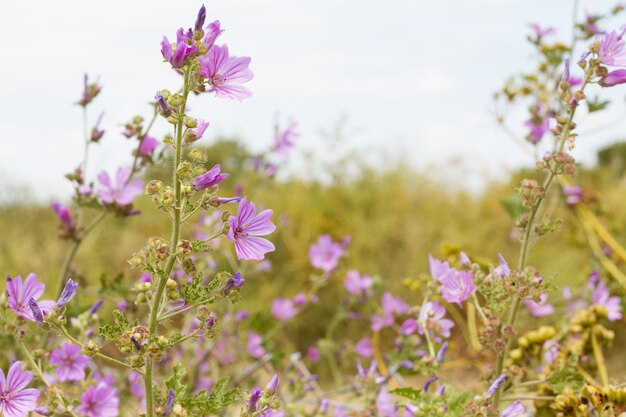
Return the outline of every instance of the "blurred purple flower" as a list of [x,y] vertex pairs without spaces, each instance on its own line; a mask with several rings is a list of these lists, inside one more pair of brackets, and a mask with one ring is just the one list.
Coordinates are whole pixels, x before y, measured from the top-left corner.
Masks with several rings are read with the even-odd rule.
[[307,351],[307,358],[313,362],[314,363],[316,363],[320,361],[321,357],[319,350],[314,346],[310,346]]
[[62,382],[71,381],[82,381],[85,377],[85,369],[89,362],[89,358],[85,355],[81,354],[81,347],[70,343],[64,343],[61,347],[53,350],[50,356],[50,364],[58,366],[55,373],[58,380]]
[[419,327],[416,321],[412,319],[407,319],[402,323],[401,328],[401,334],[405,336],[406,336],[417,333],[418,331],[418,327]]
[[152,136],[145,135],[142,140],[139,149],[139,155],[144,156],[150,156],[158,146],[160,142]]
[[254,74],[248,69],[251,59],[248,57],[239,57],[229,56],[228,46],[224,46],[213,45],[208,51],[207,55],[200,59],[200,66],[199,73],[207,79],[217,97],[234,99],[240,101],[251,96],[252,92],[248,89],[240,85],[252,79]]
[[500,413],[500,417],[518,417],[525,413],[526,412],[526,408],[521,404],[520,400],[516,400],[516,401],[512,403],[508,406]]
[[555,340],[549,340],[544,343],[543,348],[543,358],[546,365],[550,365],[557,359],[559,351],[560,345]]
[[221,289],[222,292],[226,294],[232,290],[232,289],[241,288],[246,280],[241,276],[241,273],[237,272],[230,278],[227,281]]
[[524,304],[529,311],[532,316],[536,317],[544,317],[553,314],[555,310],[554,306],[548,303],[548,294],[543,292],[540,296],[540,301],[536,302],[531,299],[527,299],[523,301]]
[[355,352],[359,355],[365,358],[371,358],[373,355],[373,347],[371,342],[371,338],[365,337],[361,339],[355,344]]
[[50,205],[56,213],[61,222],[69,229],[74,229],[75,225],[70,212],[69,209],[58,202],[54,202]]
[[448,262],[443,262],[435,258],[431,255],[429,255],[429,261],[430,273],[432,277],[439,281],[452,269]]
[[37,400],[40,394],[39,390],[32,388],[25,388],[32,381],[32,373],[27,371],[22,370],[21,362],[17,361],[12,363],[5,378],[4,370],[0,369],[0,412],[5,417],[25,417],[37,408]]
[[129,181],[131,173],[130,169],[125,169],[120,167],[117,171],[116,176],[116,184],[114,187],[107,171],[103,171],[98,175],[98,179],[102,187],[96,191],[105,205],[115,203],[122,206],[131,204],[134,199],[143,193],[143,180],[139,179]]
[[197,127],[188,129],[185,134],[185,140],[188,144],[196,141],[202,138],[205,132],[209,125],[209,122],[204,121],[198,118],[197,123]]
[[256,359],[260,359],[262,357],[266,354],[266,350],[262,347],[262,337],[258,334],[254,332],[249,332],[248,336],[247,349],[249,355]]
[[563,185],[563,193],[566,197],[566,203],[569,205],[574,205],[580,203],[582,200],[583,191],[581,187],[577,186],[573,186]]
[[344,281],[344,286],[348,292],[354,295],[358,295],[371,296],[373,293],[371,288],[373,284],[373,279],[369,275],[365,275],[361,276],[356,270],[352,269],[347,272],[346,277]]
[[228,221],[230,227],[226,237],[234,243],[238,259],[253,260],[262,260],[266,252],[271,252],[275,250],[274,245],[266,239],[259,237],[272,233],[276,228],[270,219],[274,211],[268,209],[263,211],[257,215],[255,205],[249,202],[244,197],[239,204],[237,216],[231,216]]
[[298,314],[298,310],[296,309],[292,300],[285,298],[277,298],[273,300],[271,313],[277,319],[281,321],[287,321],[294,317]]
[[[8,295],[7,302],[10,308],[16,313],[31,321],[36,321],[29,303],[31,299],[36,301],[43,293],[45,289],[45,284],[37,282],[36,274],[32,273],[27,276],[26,280],[22,284],[22,276],[17,276],[13,279],[7,275],[6,290]],[[36,303],[38,307],[44,316],[55,306],[55,302],[50,300],[44,300]]]
[[593,291],[591,296],[593,305],[598,305],[607,307],[607,317],[609,321],[614,321],[619,320],[623,317],[621,311],[621,302],[619,297],[615,296],[611,297],[607,286],[602,281],[598,281],[597,285]]
[[398,413],[396,404],[393,402],[393,398],[391,394],[387,390],[383,385],[379,391],[376,400],[377,415],[384,417],[397,417]]
[[536,39],[540,39],[544,37],[545,36],[556,34],[556,29],[552,27],[549,27],[543,28],[536,23],[529,23],[528,25],[531,29],[535,35]]
[[290,151],[294,146],[293,140],[301,135],[296,131],[298,124],[294,121],[290,121],[287,128],[284,130],[277,132],[274,139],[274,143],[273,152],[284,157],[288,157]]
[[117,417],[119,414],[119,398],[117,390],[113,387],[104,382],[101,382],[96,385],[91,386],[88,391],[82,395],[80,404],[76,409],[77,412],[85,415],[88,417]]
[[487,392],[487,397],[492,397],[504,382],[506,378],[506,374],[502,373],[504,374],[499,375],[493,383],[492,383]]
[[345,251],[341,244],[333,241],[330,235],[320,235],[316,243],[310,245],[309,254],[309,258],[312,266],[325,272],[329,272],[336,268],[340,259],[343,255]]

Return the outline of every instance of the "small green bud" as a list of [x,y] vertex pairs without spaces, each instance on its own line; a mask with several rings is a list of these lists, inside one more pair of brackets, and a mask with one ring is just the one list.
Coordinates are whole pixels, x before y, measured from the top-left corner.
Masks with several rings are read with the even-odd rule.
[[133,116],[132,122],[135,124],[141,124],[144,120],[145,119],[141,116],[135,116],[134,118]]
[[145,189],[145,193],[149,195],[153,195],[157,193],[163,186],[163,182],[159,180],[152,180],[146,185]]
[[[208,159],[208,153],[203,149],[195,148],[189,153],[189,157],[193,160],[199,162],[206,162]],[[205,172],[204,168],[200,167],[198,175],[199,175]]]
[[184,125],[188,128],[196,128],[198,124],[197,119],[191,118],[186,117],[184,120]]

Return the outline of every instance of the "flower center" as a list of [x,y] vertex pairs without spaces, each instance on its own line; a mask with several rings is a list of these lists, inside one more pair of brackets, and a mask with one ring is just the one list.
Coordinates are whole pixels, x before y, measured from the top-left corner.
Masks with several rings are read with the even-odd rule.
[[248,235],[248,233],[244,231],[243,227],[241,226],[240,226],[235,229],[234,234],[235,239],[245,239]]

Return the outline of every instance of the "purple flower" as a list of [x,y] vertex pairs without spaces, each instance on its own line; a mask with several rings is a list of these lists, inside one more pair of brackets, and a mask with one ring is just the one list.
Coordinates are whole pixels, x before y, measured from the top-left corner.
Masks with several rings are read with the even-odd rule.
[[500,417],[518,417],[525,413],[526,412],[526,408],[522,405],[521,404],[520,400],[516,400],[516,401],[512,403],[508,406],[500,413]]
[[292,300],[285,298],[278,298],[273,300],[271,313],[277,319],[281,321],[287,321],[289,320],[298,314],[298,310],[296,309]]
[[116,176],[116,185],[113,186],[109,175],[106,171],[102,171],[98,176],[98,180],[102,186],[97,192],[103,203],[108,204],[116,203],[117,204],[123,206],[131,204],[135,198],[143,193],[143,181],[140,179],[129,181],[131,173],[131,171],[120,167],[117,171]]
[[85,377],[85,369],[89,362],[89,358],[85,355],[81,354],[81,348],[78,346],[71,343],[64,343],[61,347],[53,350],[50,356],[50,364],[58,366],[55,373],[58,380],[62,382],[71,381],[82,381]]
[[426,394],[429,388],[432,383],[438,380],[438,377],[434,376],[428,378],[425,383],[422,390]]
[[294,146],[293,139],[299,137],[300,135],[296,130],[298,125],[295,121],[290,121],[288,126],[285,130],[277,132],[277,133],[274,139],[274,144],[273,151],[277,154],[286,157],[288,156],[289,152]]
[[105,382],[101,382],[96,385],[91,386],[88,391],[83,394],[81,398],[81,404],[75,409],[79,413],[84,414],[88,417],[117,417],[119,414],[119,397],[116,389],[107,385]]
[[354,295],[360,295],[371,296],[372,292],[371,288],[373,284],[373,279],[369,275],[365,275],[361,276],[356,270],[349,270],[346,275],[344,282],[344,286],[348,292]]
[[383,294],[381,302],[383,311],[383,315],[371,315],[371,329],[374,331],[378,331],[386,327],[393,325],[395,321],[395,316],[406,314],[411,308],[402,300],[393,296],[388,292]]
[[168,394],[168,400],[167,400],[165,409],[164,416],[168,416],[170,413],[175,398],[175,394],[174,390],[170,388]]
[[488,397],[492,397],[496,392],[501,385],[502,385],[506,378],[506,374],[500,374],[492,384],[489,389],[488,388],[487,395]]
[[31,297],[28,301],[28,305],[31,310],[34,320],[35,321],[39,323],[43,323],[44,319],[44,315],[42,311],[36,301],[32,298]]
[[307,297],[306,294],[302,293],[299,293],[294,296],[293,300],[296,306],[301,306],[305,305],[307,301]]
[[199,11],[195,22],[194,28],[197,32],[198,31],[202,30],[202,26],[204,25],[206,17],[206,9],[204,5],[202,5]]
[[449,344],[446,340],[441,346],[438,352],[437,351],[436,359],[438,363],[442,363],[446,352],[448,348]]
[[181,27],[177,33],[177,40],[174,51],[172,45],[166,36],[164,36],[161,45],[161,51],[164,58],[169,61],[173,68],[182,68],[186,63],[189,57],[198,52],[198,47],[193,44],[194,41],[193,34],[185,33]]
[[555,309],[553,305],[547,303],[548,297],[547,293],[542,293],[540,296],[540,301],[536,302],[533,300],[529,299],[522,301],[531,314],[535,317],[542,317],[550,315],[554,313]]
[[307,351],[307,358],[313,362],[316,363],[320,361],[321,357],[319,350],[315,347],[314,346],[310,346]]
[[74,296],[76,294],[76,290],[78,286],[78,283],[69,278],[61,294],[58,299],[56,304],[59,306],[63,306],[69,302]]
[[599,84],[603,87],[611,87],[617,85],[626,83],[626,69],[618,69],[610,72],[600,80]]
[[473,277],[471,272],[467,271],[454,271],[454,273],[449,273],[443,276],[441,280],[441,290],[442,296],[447,302],[460,304],[472,295],[477,290],[473,282]]
[[544,36],[551,35],[556,33],[556,29],[551,27],[542,28],[536,23],[529,23],[528,25],[534,33],[537,40],[538,40],[544,37]]
[[435,258],[431,255],[429,255],[429,261],[430,273],[436,280],[440,281],[442,277],[446,275],[451,269],[451,268],[448,262],[443,262]]
[[[217,164],[208,171],[196,177],[192,181],[193,186],[197,190],[202,190],[210,188],[217,186],[220,182],[229,177],[230,174],[220,172],[221,168],[221,164]],[[240,199],[238,196],[236,199]]]
[[215,41],[224,30],[221,27],[219,19],[213,22],[208,24],[205,31],[205,35],[203,39],[203,42],[207,51],[214,45]]
[[544,362],[548,365],[552,363],[557,359],[560,347],[559,343],[553,340],[549,340],[544,343],[543,348],[543,352],[544,350],[543,356]]
[[565,185],[563,188],[563,193],[566,197],[566,203],[569,205],[574,205],[580,203],[582,200],[583,191],[581,187],[577,186],[569,186]]
[[[27,276],[26,280],[22,284],[22,277],[18,276],[13,279],[9,276],[7,278],[6,289],[8,296],[7,302],[9,306],[13,311],[31,321],[36,321],[29,303],[31,299],[35,301],[42,295],[45,289],[45,284],[37,282],[36,274],[32,273]],[[36,302],[38,307],[44,316],[54,307],[55,302],[50,300]]]
[[601,40],[598,55],[601,63],[608,66],[626,67],[626,49],[623,37],[626,30],[626,26],[622,27],[620,32],[613,31],[604,35]]
[[401,334],[405,336],[408,336],[417,332],[418,332],[418,327],[419,327],[416,321],[412,319],[407,319],[402,323],[401,328]]
[[366,337],[365,337],[361,339],[355,344],[355,352],[359,355],[365,358],[371,358],[373,355],[373,347],[370,338]]
[[310,245],[309,254],[309,258],[312,266],[325,272],[329,272],[336,268],[340,259],[343,255],[345,251],[341,244],[333,241],[330,235],[323,235],[318,238],[317,243]]
[[32,381],[32,373],[22,370],[21,361],[16,361],[10,367],[6,378],[2,369],[0,369],[0,411],[4,417],[25,417],[37,407],[37,400],[40,394],[38,390],[33,388],[24,389]]
[[158,146],[160,142],[152,136],[145,135],[142,140],[139,149],[139,155],[144,156],[150,156],[153,152]]
[[207,79],[217,97],[234,99],[240,101],[251,96],[252,92],[248,89],[240,85],[252,79],[254,74],[248,69],[251,59],[248,57],[230,57],[227,45],[220,46],[214,45],[208,51],[206,57],[200,59],[200,68],[199,73]]
[[266,392],[272,395],[276,393],[278,388],[279,380],[278,375],[274,374],[268,383],[265,388]]
[[245,280],[238,271],[230,278],[228,280],[221,289],[222,292],[227,294],[229,292],[233,289],[242,287],[245,281]]
[[262,357],[266,354],[266,350],[262,347],[262,337],[258,334],[254,332],[250,332],[248,335],[247,350],[250,355],[251,356],[256,359],[260,359]]
[[384,386],[380,388],[380,390],[376,398],[376,402],[377,414],[383,417],[397,417],[398,413],[396,404],[392,401],[392,395],[388,392]]
[[593,304],[596,305],[605,306],[607,309],[607,317],[609,321],[614,321],[622,319],[620,298],[616,296],[611,297],[607,287],[603,282],[599,281],[597,285],[593,291],[591,296]]
[[248,411],[253,412],[257,410],[259,400],[261,399],[262,394],[263,394],[261,389],[257,387],[252,389],[250,395],[248,402],[247,409],[248,407]]
[[436,301],[429,301],[424,304],[420,310],[418,318],[419,329],[418,330],[419,334],[424,334],[427,330],[431,334],[440,335],[444,337],[450,337],[450,328],[454,327],[454,322],[444,318],[446,312],[445,308]]
[[202,138],[204,133],[209,126],[209,122],[204,121],[198,118],[197,123],[197,127],[188,129],[185,133],[185,137],[184,138],[187,143],[191,143],[196,141]]
[[542,138],[550,129],[550,123],[548,118],[542,119],[531,118],[531,119],[525,121],[524,124],[525,127],[529,128],[529,133],[527,137],[530,142],[534,144],[539,142]]
[[64,206],[58,202],[54,202],[50,205],[56,213],[58,217],[65,226],[69,229],[74,229],[75,225],[70,213],[69,209]]
[[237,216],[231,216],[228,221],[230,227],[226,237],[234,243],[238,259],[253,260],[262,260],[266,252],[271,252],[275,250],[274,245],[266,239],[259,237],[272,233],[276,228],[270,219],[274,211],[268,209],[263,211],[257,215],[255,205],[243,198],[239,204]]
[[160,114],[166,117],[170,116],[172,112],[172,109],[166,101],[164,97],[161,93],[157,93],[155,96],[156,104],[157,104],[157,108]]

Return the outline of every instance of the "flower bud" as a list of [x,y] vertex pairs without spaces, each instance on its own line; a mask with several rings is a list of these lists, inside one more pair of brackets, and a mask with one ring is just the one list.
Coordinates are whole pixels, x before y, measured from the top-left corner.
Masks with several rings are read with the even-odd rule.
[[198,122],[197,119],[186,117],[185,117],[184,121],[184,125],[188,128],[195,128],[198,126]]
[[163,186],[163,182],[159,180],[152,180],[146,185],[145,189],[145,193],[149,195],[153,195],[157,193]]
[[[189,153],[189,157],[193,160],[199,162],[206,162],[208,158],[208,155],[206,151],[207,150],[196,148]],[[198,174],[198,175],[203,173],[205,169],[201,168],[199,173]]]

